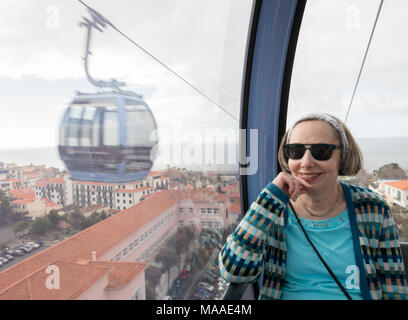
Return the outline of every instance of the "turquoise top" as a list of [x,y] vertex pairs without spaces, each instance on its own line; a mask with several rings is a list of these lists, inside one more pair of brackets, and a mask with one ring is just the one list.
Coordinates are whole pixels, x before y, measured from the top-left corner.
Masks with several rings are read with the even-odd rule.
[[[289,217],[286,229],[287,253],[287,271],[282,287],[282,300],[343,300],[347,299],[316,254],[310,245],[300,227],[292,211],[288,206]],[[360,277],[354,254],[351,228],[347,209],[338,216],[324,220],[312,220],[299,218],[310,239],[321,255],[353,300],[359,300],[363,299],[359,285]]]

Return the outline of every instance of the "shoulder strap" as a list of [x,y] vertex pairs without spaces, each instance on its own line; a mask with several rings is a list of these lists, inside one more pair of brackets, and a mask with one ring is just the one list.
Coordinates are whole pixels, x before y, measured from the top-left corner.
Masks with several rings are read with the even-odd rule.
[[311,241],[302,225],[300,220],[296,212],[293,207],[289,200],[289,204],[306,238],[312,247],[323,264],[331,276],[342,291],[347,298],[348,300],[352,300],[351,296],[349,294],[335,275],[325,261]]

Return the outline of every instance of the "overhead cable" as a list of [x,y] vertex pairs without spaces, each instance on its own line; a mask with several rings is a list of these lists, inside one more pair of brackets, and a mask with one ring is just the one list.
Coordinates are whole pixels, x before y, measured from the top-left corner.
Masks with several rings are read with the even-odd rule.
[[218,107],[227,114],[237,121],[239,120],[231,113],[221,106],[200,90],[184,78],[178,74],[169,67],[162,62],[141,46],[110,22],[97,11],[89,6],[81,0],[77,0],[89,10],[98,16],[103,18],[104,22],[108,23],[112,28],[141,50],[150,57],[174,75],[180,79],[190,87],[204,97],[209,101]]

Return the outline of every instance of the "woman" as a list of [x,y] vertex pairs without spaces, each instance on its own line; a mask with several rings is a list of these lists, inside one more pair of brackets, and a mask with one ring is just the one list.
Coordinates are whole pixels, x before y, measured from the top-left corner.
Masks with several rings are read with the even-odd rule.
[[256,280],[262,275],[262,286],[259,299],[287,299],[291,300],[306,299],[408,299],[408,291],[398,234],[388,206],[383,198],[371,190],[337,181],[338,175],[355,175],[362,167],[361,151],[344,123],[335,117],[327,114],[310,114],[299,119],[284,136],[279,149],[278,158],[283,171],[262,190],[236,229],[228,238],[219,256],[220,274],[229,282],[250,282]]

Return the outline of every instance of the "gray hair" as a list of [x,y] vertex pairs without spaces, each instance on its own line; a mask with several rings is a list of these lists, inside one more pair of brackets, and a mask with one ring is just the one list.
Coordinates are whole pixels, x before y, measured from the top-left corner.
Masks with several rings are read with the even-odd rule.
[[295,126],[300,122],[308,120],[320,120],[324,121],[334,128],[339,135],[341,139],[341,143],[343,148],[342,153],[342,164],[344,164],[350,155],[350,147],[348,139],[345,131],[342,126],[335,118],[328,114],[322,113],[312,113],[301,117],[296,121],[288,131],[286,144],[289,140],[290,134]]

